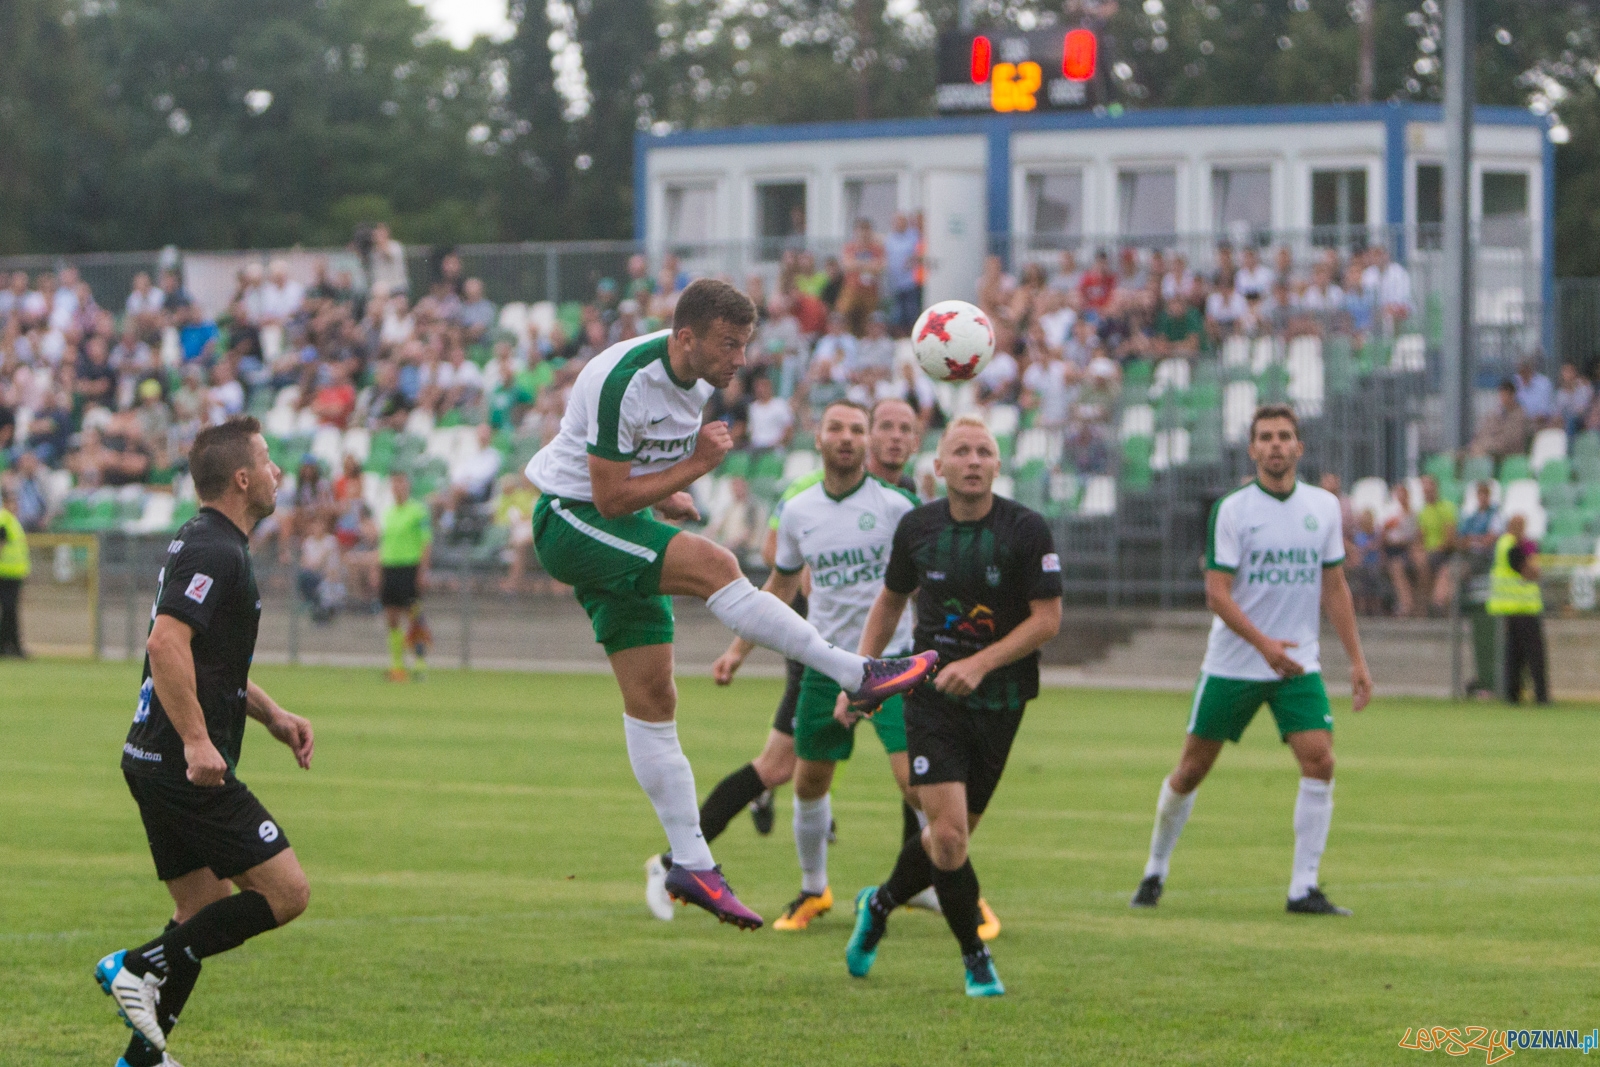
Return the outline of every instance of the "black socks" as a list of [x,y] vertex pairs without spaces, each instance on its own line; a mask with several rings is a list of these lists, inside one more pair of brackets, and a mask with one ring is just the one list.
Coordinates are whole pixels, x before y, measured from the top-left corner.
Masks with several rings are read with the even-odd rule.
[[917,811],[907,802],[902,800],[902,809],[903,829],[902,836],[903,840],[916,836],[920,836],[921,826]]
[[277,922],[265,897],[253,890],[246,890],[210,904],[181,925],[169,930],[160,937],[130,952],[125,959],[125,966],[134,973],[141,974],[153,971],[169,979],[188,970],[198,971],[201,959],[234,949],[251,937],[275,928]]
[[701,806],[699,814],[702,835],[707,843],[714,841],[725,829],[729,822],[765,791],[765,787],[752,763],[748,763],[720,781]]
[[920,833],[905,839],[894,869],[888,880],[881,885],[873,900],[872,907],[880,916],[885,917],[896,907],[900,906],[933,884],[934,870],[923,846]]
[[940,900],[941,908],[949,928],[957,940],[964,956],[981,951],[984,945],[977,933],[981,920],[979,905],[980,884],[969,860],[952,872],[932,868],[932,881]]

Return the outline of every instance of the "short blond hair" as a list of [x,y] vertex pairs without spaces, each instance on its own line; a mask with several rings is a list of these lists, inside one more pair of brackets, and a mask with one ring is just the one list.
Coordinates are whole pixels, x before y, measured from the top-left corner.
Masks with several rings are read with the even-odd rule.
[[982,431],[987,437],[998,453],[999,449],[998,442],[992,430],[980,415],[969,413],[956,416],[947,424],[939,441],[939,451],[943,451],[944,444],[957,429],[970,428]]

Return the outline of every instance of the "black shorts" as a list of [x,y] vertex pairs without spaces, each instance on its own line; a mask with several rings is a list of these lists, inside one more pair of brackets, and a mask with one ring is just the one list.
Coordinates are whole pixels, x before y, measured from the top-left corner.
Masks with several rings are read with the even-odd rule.
[[905,696],[905,721],[912,786],[962,782],[967,786],[967,806],[970,813],[982,814],[997,788],[1022,719],[1023,710],[1005,711],[975,710],[953,702],[934,691],[918,687]]
[[234,778],[215,788],[203,788],[150,775],[123,773],[139,809],[159,880],[168,881],[207,867],[220,879],[228,879],[261,864],[291,846],[277,822],[244,784]]
[[380,601],[383,607],[409,608],[419,599],[418,588],[418,565],[408,566],[385,566],[381,568]]
[[796,712],[800,691],[801,679],[806,669],[804,664],[794,660],[786,660],[787,676],[786,685],[781,701],[777,708],[772,725],[773,729],[790,737],[794,737]]

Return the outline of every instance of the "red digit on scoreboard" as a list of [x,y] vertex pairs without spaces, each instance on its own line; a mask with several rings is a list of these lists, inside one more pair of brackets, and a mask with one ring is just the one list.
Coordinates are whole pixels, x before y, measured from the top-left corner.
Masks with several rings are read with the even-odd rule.
[[1086,81],[1092,78],[1095,72],[1097,56],[1097,41],[1093,32],[1087,29],[1079,28],[1069,32],[1064,36],[1062,66],[1062,73],[1065,78],[1072,81]]
[[991,69],[991,58],[992,50],[990,40],[985,36],[980,35],[973,38],[971,49],[970,68],[971,81],[976,84],[981,84],[989,80]]

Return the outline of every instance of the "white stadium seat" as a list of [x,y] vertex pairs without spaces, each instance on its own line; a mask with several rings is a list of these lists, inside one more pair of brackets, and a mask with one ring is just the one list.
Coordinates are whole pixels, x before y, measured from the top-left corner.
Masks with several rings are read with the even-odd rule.
[[1252,373],[1258,375],[1263,373],[1278,360],[1278,348],[1276,339],[1268,335],[1256,338],[1251,347],[1251,357],[1250,364]]
[[1321,338],[1314,336],[1303,336],[1294,339],[1289,346],[1287,361],[1288,380],[1287,393],[1298,415],[1306,418],[1319,416],[1322,412],[1325,396],[1325,377]]
[[1019,433],[1016,442],[1015,463],[1020,465],[1035,459],[1052,461],[1052,444],[1060,445],[1060,434],[1052,435],[1049,431],[1041,428],[1033,428]]
[[1108,516],[1114,514],[1116,509],[1116,486],[1114,478],[1108,475],[1096,475],[1087,479],[1079,506],[1079,513],[1088,516]]
[[1352,514],[1358,521],[1362,514],[1371,511],[1376,521],[1381,521],[1391,507],[1389,488],[1384,479],[1376,477],[1361,478],[1351,487],[1350,500]]
[[343,436],[341,444],[341,465],[343,455],[354,456],[358,462],[365,464],[370,455],[371,436],[369,429],[357,427],[346,431]]
[[1250,343],[1248,338],[1237,335],[1226,338],[1223,344],[1221,355],[1221,361],[1224,367],[1244,367],[1250,364]]
[[1391,350],[1390,361],[1391,369],[1399,371],[1423,371],[1426,365],[1426,341],[1422,334],[1406,334],[1396,338]]
[[820,465],[820,460],[814,451],[800,449],[790,452],[785,458],[783,473],[783,481],[788,482],[810,473]]
[[1009,404],[993,404],[987,412],[987,423],[991,431],[999,438],[1015,435],[1020,424],[1020,412],[1016,406]]
[[1153,408],[1147,404],[1135,404],[1124,409],[1120,430],[1121,439],[1126,440],[1133,437],[1150,436],[1154,435],[1155,421]]
[[1163,394],[1169,389],[1176,391],[1186,391],[1190,386],[1191,378],[1189,361],[1181,357],[1168,357],[1156,365],[1149,393],[1151,397],[1157,397]]
[[1540,488],[1537,480],[1531,479],[1517,479],[1504,487],[1504,499],[1501,510],[1506,517],[1515,514],[1528,514],[1532,508],[1538,507],[1540,503]]
[[1164,470],[1187,463],[1189,458],[1190,432],[1182,427],[1158,432],[1155,436],[1151,464],[1152,470]]
[[1539,431],[1534,438],[1530,452],[1529,464],[1535,474],[1539,473],[1550,459],[1567,458],[1567,436],[1564,429],[1553,427]]
[[1015,499],[1015,486],[1014,479],[1008,475],[998,475],[993,484],[993,491],[996,495],[1010,499]]
[[342,460],[342,436],[339,430],[333,427],[320,427],[314,434],[309,452],[324,465],[327,470],[337,473]]
[[1229,443],[1236,444],[1245,442],[1249,434],[1249,427],[1257,405],[1257,387],[1253,381],[1237,381],[1229,384],[1224,391],[1223,410],[1224,439]]
[[[1465,517],[1475,514],[1478,510],[1476,483],[1472,483],[1467,486],[1460,511],[1461,516]],[[1487,479],[1491,489],[1491,505],[1498,506],[1503,499],[1503,491],[1499,482],[1492,479]]]
[[296,423],[296,412],[291,408],[285,408],[276,406],[266,413],[263,423],[263,427],[267,435],[275,437],[289,437],[294,435]]

